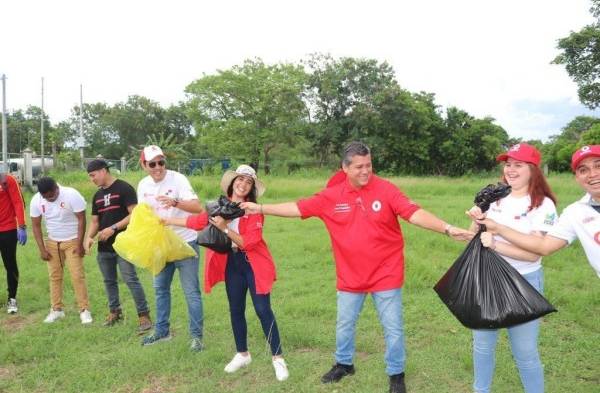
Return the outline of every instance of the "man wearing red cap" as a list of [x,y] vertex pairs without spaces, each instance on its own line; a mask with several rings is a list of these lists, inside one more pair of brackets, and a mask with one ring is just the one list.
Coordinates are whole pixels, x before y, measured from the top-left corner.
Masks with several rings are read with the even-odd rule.
[[586,193],[581,199],[566,207],[562,213],[557,224],[543,237],[529,236],[513,230],[490,219],[479,220],[478,223],[486,225],[488,231],[496,233],[519,247],[541,255],[548,255],[566,246],[578,237],[590,263],[600,278],[600,145],[581,146],[572,156],[571,167],[574,172],[576,181]]

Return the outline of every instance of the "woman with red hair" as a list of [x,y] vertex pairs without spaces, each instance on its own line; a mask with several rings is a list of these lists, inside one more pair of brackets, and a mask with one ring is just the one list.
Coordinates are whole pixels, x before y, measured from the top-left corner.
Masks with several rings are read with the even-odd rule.
[[[468,214],[474,219],[480,219],[485,216],[525,234],[542,237],[550,230],[557,220],[556,199],[540,169],[541,153],[534,147],[524,142],[511,147],[508,151],[498,156],[497,160],[503,163],[502,181],[511,186],[511,193],[492,205],[484,216],[478,207],[473,207]],[[543,369],[538,350],[538,340],[540,319],[507,328],[512,352],[526,393],[540,393],[544,391],[544,382]],[[528,281],[535,288],[543,294],[543,273],[540,255],[527,251],[512,244],[500,236],[485,231],[480,237],[483,245],[494,250],[500,255]],[[490,392],[495,363],[495,349],[499,330],[486,329],[473,331],[474,392],[485,393]],[[473,229],[477,229],[474,222]]]

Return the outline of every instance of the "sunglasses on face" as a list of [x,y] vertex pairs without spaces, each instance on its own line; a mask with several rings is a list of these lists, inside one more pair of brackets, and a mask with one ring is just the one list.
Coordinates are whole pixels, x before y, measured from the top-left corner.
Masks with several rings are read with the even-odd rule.
[[166,163],[166,161],[164,160],[159,160],[161,161],[153,162],[155,161],[148,162],[148,166],[153,169],[158,165],[162,167],[164,167]]

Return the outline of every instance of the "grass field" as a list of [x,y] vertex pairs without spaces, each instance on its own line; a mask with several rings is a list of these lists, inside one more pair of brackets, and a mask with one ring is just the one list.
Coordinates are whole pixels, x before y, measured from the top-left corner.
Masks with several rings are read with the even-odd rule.
[[[18,299],[21,308],[16,316],[7,316],[3,307],[0,312],[0,392],[337,392],[387,392],[388,383],[383,360],[384,345],[382,332],[371,301],[367,303],[359,321],[357,333],[356,374],[335,385],[321,385],[319,378],[332,365],[335,342],[335,274],[328,236],[321,221],[267,217],[264,234],[278,267],[278,278],[272,296],[273,307],[279,324],[285,356],[290,370],[290,379],[284,383],[276,381],[260,326],[250,303],[248,309],[249,343],[254,362],[234,375],[224,374],[223,368],[235,351],[223,285],[218,285],[211,295],[203,295],[205,323],[205,352],[192,354],[188,349],[187,313],[178,278],[173,283],[172,341],[144,348],[134,331],[136,326],[135,308],[127,287],[121,284],[121,297],[126,318],[124,323],[111,328],[101,327],[107,308],[101,275],[93,254],[85,259],[88,288],[95,322],[89,327],[80,324],[70,282],[66,278],[65,297],[67,317],[53,325],[41,323],[49,309],[47,268],[40,259],[31,232],[27,246],[17,249],[21,275]],[[431,288],[464,248],[462,244],[402,222],[405,239],[406,283],[404,287],[404,319],[408,354],[406,376],[408,391],[413,392],[470,392],[472,381],[471,332],[456,321]],[[600,391],[600,281],[589,265],[580,246],[576,245],[544,259],[546,296],[560,311],[546,317],[542,324],[540,347],[545,370],[547,392],[591,393]],[[425,208],[453,224],[466,227],[469,221],[464,215],[478,189],[496,178],[453,179],[430,177],[390,179]],[[266,177],[267,192],[262,202],[287,201],[312,194],[325,184],[326,174],[289,177]],[[523,391],[503,332],[498,349],[493,392],[510,393]],[[551,176],[550,181],[559,198],[559,208],[580,197],[581,192],[571,175]],[[61,174],[56,176],[61,184],[78,188],[89,202],[95,188],[83,174]],[[203,201],[219,195],[218,177],[195,177],[190,180]],[[151,274],[140,270],[140,275],[154,314],[154,299]],[[123,177],[135,185],[143,174],[131,173]]]

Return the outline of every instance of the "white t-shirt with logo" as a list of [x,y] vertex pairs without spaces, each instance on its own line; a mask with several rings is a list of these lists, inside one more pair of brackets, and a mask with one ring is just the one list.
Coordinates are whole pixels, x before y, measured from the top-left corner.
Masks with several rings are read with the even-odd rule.
[[[555,206],[551,199],[545,197],[541,205],[528,212],[528,209],[531,204],[531,199],[529,195],[522,197],[515,197],[510,195],[500,200],[498,203],[492,203],[487,213],[487,217],[492,219],[497,222],[525,234],[529,234],[534,231],[545,232],[549,232],[553,227],[556,222],[558,217]],[[541,257],[535,262],[531,262],[515,259],[507,256],[501,255],[505,260],[521,274],[526,274],[538,270],[541,266]],[[509,243],[509,242],[497,234],[494,240]]]
[[[198,199],[198,198],[187,178],[178,172],[167,169],[164,179],[156,183],[149,175],[139,182],[137,189],[138,203],[145,203],[149,204],[157,215],[162,218],[186,218],[192,214],[175,207],[169,206],[162,206],[157,199],[158,196],[167,196],[171,198],[178,198],[183,201]],[[196,231],[182,227],[176,226],[170,226],[181,238],[187,242],[195,240],[197,236]]]
[[77,238],[78,226],[78,221],[75,214],[86,210],[86,203],[82,195],[76,190],[70,187],[65,187],[58,185],[59,195],[55,201],[50,202],[43,198],[39,192],[35,194],[30,203],[30,217],[38,217],[42,216],[46,226],[48,238],[54,241],[65,241]]
[[591,205],[591,196],[588,194],[581,199],[567,206],[563,211],[556,226],[549,231],[549,235],[566,241],[571,244],[578,237],[583,247],[589,262],[600,278],[600,213],[595,210]]

